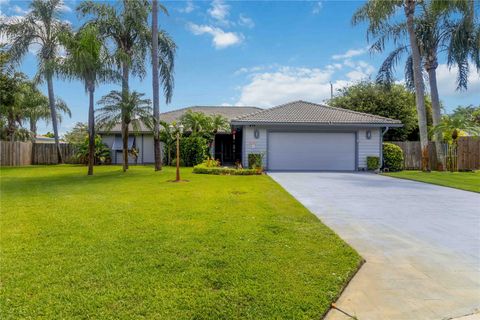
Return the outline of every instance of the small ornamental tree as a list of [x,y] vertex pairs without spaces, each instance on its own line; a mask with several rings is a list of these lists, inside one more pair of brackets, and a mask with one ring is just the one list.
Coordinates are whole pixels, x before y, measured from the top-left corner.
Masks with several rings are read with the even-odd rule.
[[399,171],[403,170],[403,168],[404,158],[402,149],[398,146],[394,144],[388,143],[383,143],[383,166],[384,168],[388,168],[389,171]]

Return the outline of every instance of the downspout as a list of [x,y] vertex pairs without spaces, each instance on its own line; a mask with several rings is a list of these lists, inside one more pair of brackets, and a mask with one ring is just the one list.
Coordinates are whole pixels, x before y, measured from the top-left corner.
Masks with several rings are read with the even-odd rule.
[[389,128],[390,127],[386,127],[382,130],[382,134],[380,140],[380,161],[382,169],[384,165],[383,158],[383,147],[384,135],[388,132]]

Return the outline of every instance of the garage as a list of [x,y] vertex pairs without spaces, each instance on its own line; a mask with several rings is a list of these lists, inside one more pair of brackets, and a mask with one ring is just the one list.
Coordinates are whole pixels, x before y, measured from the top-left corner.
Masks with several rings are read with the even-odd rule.
[[269,170],[314,171],[353,171],[356,167],[356,136],[354,132],[268,132],[268,138],[267,157]]

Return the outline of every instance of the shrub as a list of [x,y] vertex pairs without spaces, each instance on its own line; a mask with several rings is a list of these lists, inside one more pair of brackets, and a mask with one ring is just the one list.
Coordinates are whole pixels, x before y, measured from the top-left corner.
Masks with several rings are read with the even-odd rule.
[[376,156],[367,156],[367,169],[370,170],[376,170],[380,168],[380,158]]
[[[111,161],[110,148],[105,144],[104,144],[100,136],[96,135],[94,141],[95,145],[94,164],[109,164]],[[77,161],[84,164],[88,164],[89,149],[89,145],[88,136],[84,139],[83,143],[76,146],[76,150],[75,157]]]
[[263,168],[263,154],[257,153],[251,153],[249,154],[248,155],[248,167],[251,169]]
[[208,146],[207,141],[205,138],[198,136],[189,136],[187,137],[182,137],[180,141],[180,151],[181,161],[184,165],[189,167],[194,166],[203,162],[207,158],[208,152]]
[[403,166],[404,160],[403,153],[402,149],[398,146],[394,144],[388,143],[383,143],[383,150],[384,168],[388,168],[390,172],[391,171],[399,171],[403,170]]
[[239,169],[228,167],[209,167],[204,164],[206,163],[201,163],[203,164],[196,165],[193,170],[193,173],[200,174],[223,175],[258,175],[262,174],[262,171],[257,169]]

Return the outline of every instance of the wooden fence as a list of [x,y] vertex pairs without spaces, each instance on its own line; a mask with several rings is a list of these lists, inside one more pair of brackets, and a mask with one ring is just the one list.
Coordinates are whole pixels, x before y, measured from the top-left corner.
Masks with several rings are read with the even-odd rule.
[[[54,144],[47,144],[27,142],[20,142],[0,141],[0,166],[20,166],[36,164],[40,165],[43,164],[57,164],[58,162],[56,149]],[[60,144],[60,148],[63,159],[65,163],[76,163],[75,154],[75,146],[68,144]]]
[[[457,145],[449,145],[445,143],[438,144],[434,142],[429,142],[429,165],[432,170],[437,170],[437,165],[436,148],[441,147],[447,161],[447,167],[452,166],[454,170],[464,171],[465,170],[480,170],[480,137],[459,137],[457,141]],[[395,141],[393,142],[389,142],[397,145],[403,150],[404,156],[404,168],[407,169],[420,170],[421,168],[422,160],[420,142],[416,141],[409,141],[399,142]]]

